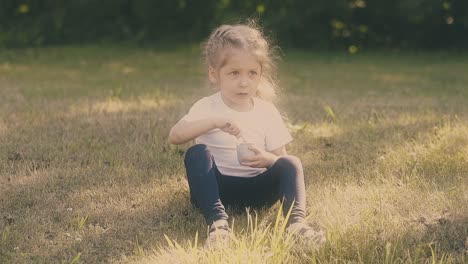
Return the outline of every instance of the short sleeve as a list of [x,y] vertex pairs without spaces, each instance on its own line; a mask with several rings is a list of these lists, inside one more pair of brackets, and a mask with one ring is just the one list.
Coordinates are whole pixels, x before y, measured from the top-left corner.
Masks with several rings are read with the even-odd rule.
[[210,107],[209,98],[205,97],[196,102],[190,109],[189,112],[180,120],[188,121],[190,122],[200,120],[206,118],[208,118],[212,112],[211,110],[210,112]]
[[292,137],[281,116],[279,112],[275,106],[272,104],[268,114],[270,116],[266,119],[267,124],[266,127],[268,128],[266,132],[266,138],[265,140],[266,150],[271,151],[276,149],[287,144],[292,141]]

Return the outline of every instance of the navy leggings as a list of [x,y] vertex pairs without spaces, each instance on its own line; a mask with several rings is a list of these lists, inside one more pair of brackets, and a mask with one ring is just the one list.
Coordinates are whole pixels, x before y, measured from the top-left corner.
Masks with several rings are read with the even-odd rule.
[[217,168],[212,155],[206,145],[202,144],[198,144],[189,148],[185,155],[185,163],[192,204],[200,209],[208,224],[221,219],[228,219],[224,205],[228,205],[235,208],[252,207],[260,207],[271,206],[280,199],[283,201],[283,212],[285,216],[293,204],[289,223],[294,223],[304,220],[305,216],[306,198],[303,171],[301,162],[297,157],[289,155],[280,157],[273,165],[264,172],[254,177],[248,177],[250,178],[222,175]]

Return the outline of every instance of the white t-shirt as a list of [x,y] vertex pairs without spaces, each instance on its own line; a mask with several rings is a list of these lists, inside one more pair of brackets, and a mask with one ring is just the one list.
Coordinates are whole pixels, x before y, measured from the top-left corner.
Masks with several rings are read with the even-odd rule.
[[[247,142],[255,144],[258,148],[269,151],[274,150],[290,142],[292,138],[279,112],[273,104],[256,97],[253,98],[254,105],[252,110],[247,112],[239,112],[227,106],[222,99],[220,91],[208,97],[205,97],[196,102],[189,111],[190,112],[181,119],[187,121],[195,121],[207,118],[216,117],[225,117],[234,121],[239,125],[244,137]],[[195,139],[196,144],[205,144],[210,151],[220,172],[224,175],[246,177],[253,177],[265,171],[265,168],[256,168],[240,165],[237,156],[237,151],[236,147],[239,141],[236,137],[225,132],[219,129],[213,129]]]

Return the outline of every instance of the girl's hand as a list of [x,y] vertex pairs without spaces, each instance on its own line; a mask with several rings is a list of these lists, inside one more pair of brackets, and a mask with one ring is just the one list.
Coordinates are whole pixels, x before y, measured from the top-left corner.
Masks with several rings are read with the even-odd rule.
[[254,146],[248,148],[255,153],[255,156],[248,158],[243,159],[242,164],[242,165],[257,168],[265,168],[269,167],[274,164],[279,157],[274,154],[260,149]]
[[228,120],[221,118],[215,120],[215,127],[218,128],[227,133],[233,135],[237,137],[240,137],[241,133],[241,129],[239,128],[238,124],[232,121],[233,120]]

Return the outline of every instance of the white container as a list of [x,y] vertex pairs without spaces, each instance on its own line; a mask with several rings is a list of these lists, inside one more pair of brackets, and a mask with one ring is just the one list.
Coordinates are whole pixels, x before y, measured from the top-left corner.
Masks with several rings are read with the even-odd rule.
[[237,145],[237,156],[239,163],[239,164],[243,165],[243,160],[244,162],[246,158],[249,158],[255,156],[255,152],[249,149],[249,147],[251,147],[255,145],[252,143],[241,143]]

